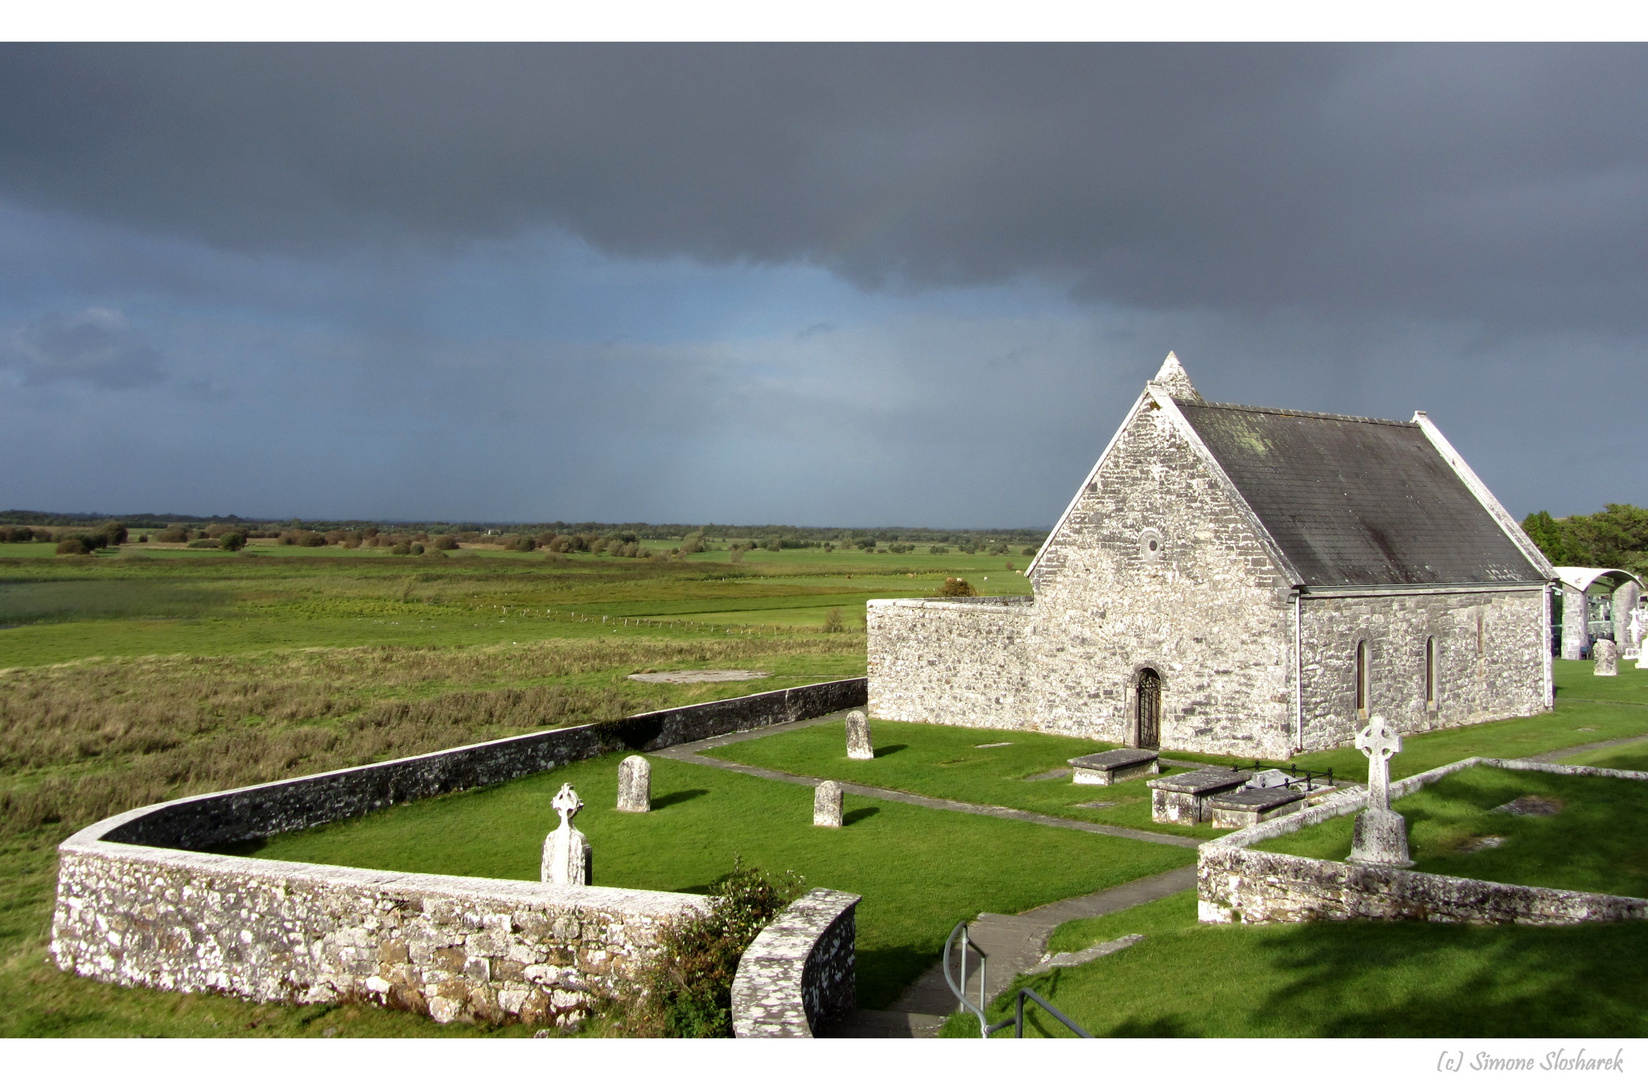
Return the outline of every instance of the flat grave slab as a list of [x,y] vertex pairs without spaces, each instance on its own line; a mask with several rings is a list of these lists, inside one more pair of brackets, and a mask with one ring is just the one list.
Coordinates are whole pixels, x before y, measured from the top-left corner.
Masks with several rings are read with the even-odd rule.
[[1143,749],[1123,748],[1067,759],[1072,767],[1072,781],[1076,784],[1108,786],[1138,776],[1160,774],[1159,752]]
[[1305,793],[1293,787],[1243,787],[1207,797],[1205,804],[1213,826],[1217,828],[1240,828],[1302,809],[1305,804]]

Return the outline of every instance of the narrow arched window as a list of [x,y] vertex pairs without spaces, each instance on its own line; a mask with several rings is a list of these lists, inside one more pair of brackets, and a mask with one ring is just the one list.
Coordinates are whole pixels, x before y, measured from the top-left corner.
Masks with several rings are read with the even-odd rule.
[[1428,637],[1425,648],[1425,681],[1427,706],[1435,709],[1437,702],[1437,667],[1436,644],[1434,637]]
[[1355,654],[1355,707],[1360,718],[1368,715],[1370,691],[1368,649],[1366,640],[1358,641]]

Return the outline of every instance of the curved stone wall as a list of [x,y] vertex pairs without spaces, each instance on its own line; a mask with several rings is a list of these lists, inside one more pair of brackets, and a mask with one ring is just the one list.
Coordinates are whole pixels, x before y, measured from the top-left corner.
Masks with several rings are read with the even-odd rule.
[[[51,953],[61,969],[106,981],[180,991],[221,991],[265,1001],[316,1002],[358,998],[429,1015],[437,1020],[518,1018],[531,1023],[571,1023],[637,973],[657,950],[657,932],[666,922],[707,911],[707,899],[684,894],[376,871],[236,857],[203,850],[303,828],[428,796],[500,782],[609,752],[653,749],[864,705],[865,679],[849,679],[498,740],[426,755],[162,803],[104,819],[62,843]],[[849,984],[853,943],[850,911],[845,938]],[[809,978],[830,987],[837,965]]]
[[844,1014],[855,1006],[855,958],[857,894],[816,888],[789,905],[747,948],[738,966],[732,990],[732,1010],[736,1038],[794,1037],[811,1038],[822,1021]]

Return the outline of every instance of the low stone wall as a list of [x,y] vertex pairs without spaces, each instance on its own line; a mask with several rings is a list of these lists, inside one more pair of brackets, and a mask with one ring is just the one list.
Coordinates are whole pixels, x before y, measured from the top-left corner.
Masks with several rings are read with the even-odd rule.
[[[375,871],[244,858],[200,850],[299,829],[428,796],[509,780],[609,752],[653,749],[864,705],[865,679],[848,679],[634,716],[622,720],[546,731],[388,762],[168,802],[110,817],[77,833],[62,844],[51,953],[61,969],[105,981],[180,991],[222,991],[264,1001],[315,1002],[359,998],[428,1015],[439,1021],[517,1017],[531,1023],[570,1023],[633,976],[657,952],[657,932],[666,922],[707,910],[705,898],[683,894]],[[836,976],[824,968],[807,976],[812,992],[829,999]],[[853,936],[850,916],[845,928],[849,982]]]
[[868,692],[868,707],[873,716],[893,720],[1008,729],[1034,727],[1033,714],[1037,698],[1036,685],[1022,655],[1036,608],[1032,602],[1002,603],[998,597],[933,600],[871,600],[866,605]]
[[51,952],[60,969],[103,981],[185,992],[218,991],[258,1000],[300,1003],[361,999],[430,1016],[437,1021],[516,1018],[532,1024],[569,1023],[581,1018],[593,1003],[618,991],[657,952],[656,933],[668,921],[708,910],[707,899],[683,894],[375,871],[214,855],[105,842],[94,825],[63,844]]
[[841,1015],[855,1007],[855,912],[859,895],[816,888],[787,907],[751,944],[740,960],[732,990],[732,1008],[736,1038],[812,1037],[821,1021]]
[[[1508,884],[1252,850],[1251,845],[1365,808],[1367,794],[1359,790],[1335,796],[1301,812],[1258,824],[1201,845],[1198,851],[1198,905],[1200,921],[1257,923],[1357,919],[1415,920],[1481,924],[1563,925],[1584,922],[1648,918],[1648,899]],[[1391,798],[1395,800],[1445,776],[1476,766],[1647,781],[1648,773],[1518,760],[1473,757],[1391,783]]]

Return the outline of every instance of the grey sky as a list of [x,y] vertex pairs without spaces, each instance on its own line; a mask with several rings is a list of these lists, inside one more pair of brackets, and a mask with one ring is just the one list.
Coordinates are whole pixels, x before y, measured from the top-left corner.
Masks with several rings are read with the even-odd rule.
[[[0,503],[43,508],[513,519],[787,520],[813,523],[1050,524],[1144,380],[1171,347],[1210,398],[1392,416],[1426,407],[1515,513],[1591,511],[1605,501],[1648,502],[1638,458],[1648,431],[1637,396],[1648,329],[1648,52],[1637,46],[594,46],[145,46],[0,48],[0,455]],[[115,436],[125,449],[114,462],[92,447]]]

